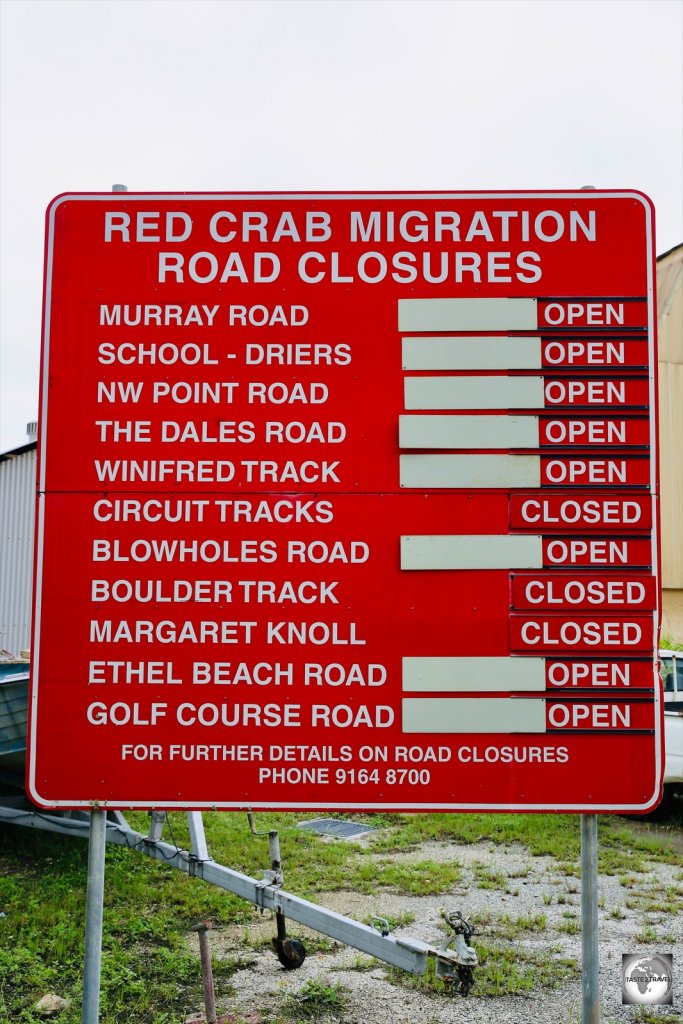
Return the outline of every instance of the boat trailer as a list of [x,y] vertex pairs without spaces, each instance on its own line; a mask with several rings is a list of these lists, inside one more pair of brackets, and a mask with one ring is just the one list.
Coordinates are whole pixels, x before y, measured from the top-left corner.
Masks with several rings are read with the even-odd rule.
[[[478,964],[476,951],[468,944],[474,931],[458,911],[443,914],[444,921],[451,931],[439,948],[417,939],[391,935],[387,920],[375,917],[369,926],[283,890],[283,876],[278,832],[257,833],[251,811],[247,815],[252,834],[268,836],[270,866],[259,880],[219,864],[209,855],[201,812],[187,812],[191,850],[185,850],[164,841],[162,835],[167,813],[151,811],[149,833],[145,835],[130,827],[122,812],[109,810],[106,815],[106,841],[129,848],[230,892],[275,915],[277,933],[273,940],[273,948],[285,970],[302,966],[306,955],[303,943],[287,935],[287,920],[291,920],[394,966],[419,976],[425,975],[429,959],[435,960],[437,976],[448,983],[452,992],[467,995],[473,984],[473,970]],[[89,839],[90,815],[85,811],[50,812],[39,810],[24,796],[10,797],[0,795],[0,822]]]

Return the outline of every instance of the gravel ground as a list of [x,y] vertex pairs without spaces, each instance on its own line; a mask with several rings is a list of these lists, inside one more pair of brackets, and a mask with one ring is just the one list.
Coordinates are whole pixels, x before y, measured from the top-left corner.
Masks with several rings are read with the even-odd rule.
[[[326,952],[310,951],[301,969],[285,972],[268,946],[258,944],[275,934],[274,921],[255,912],[252,924],[212,932],[213,956],[241,957],[245,966],[233,975],[234,993],[219,1003],[229,1022],[246,1019],[257,1024],[282,1017],[288,999],[311,979],[344,986],[346,995],[343,1012],[335,1017],[317,1016],[316,1020],[334,1019],[346,1024],[501,1024],[578,1024],[581,1020],[581,983],[578,977],[553,990],[536,987],[529,996],[479,997],[475,986],[469,997],[420,992],[390,976],[385,965],[343,945]],[[397,861],[426,860],[456,862],[463,870],[463,880],[450,891],[438,896],[407,896],[381,892],[368,896],[350,892],[320,893],[317,903],[359,920],[375,915],[394,919],[407,913],[415,915],[410,924],[394,932],[439,946],[445,934],[439,927],[441,909],[461,910],[465,916],[489,915],[487,942],[496,934],[495,918],[546,914],[546,928],[509,939],[513,947],[551,956],[549,946],[561,948],[556,955],[581,961],[581,935],[559,931],[559,926],[580,918],[579,879],[559,873],[554,858],[530,856],[522,847],[500,847],[487,843],[465,846],[430,842],[411,852],[382,857]],[[624,907],[629,894],[644,889],[665,890],[667,886],[681,887],[681,868],[649,861],[646,874],[637,876],[636,889],[625,888],[616,876],[600,876],[600,943],[602,1023],[607,1024],[642,1020],[640,1008],[621,1005],[621,962],[623,953],[674,953],[674,1006],[654,1008],[652,1020],[683,1021],[682,916],[667,911],[645,912]],[[507,876],[507,890],[477,888],[473,870],[482,864]],[[655,928],[658,938],[652,945],[636,941],[636,936],[646,925]],[[292,922],[288,932],[306,942],[306,930]],[[617,906],[622,908],[624,917],[611,916]]]

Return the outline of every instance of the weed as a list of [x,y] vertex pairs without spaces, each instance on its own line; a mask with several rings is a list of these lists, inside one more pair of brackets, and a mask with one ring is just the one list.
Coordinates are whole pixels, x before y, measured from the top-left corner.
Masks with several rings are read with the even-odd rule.
[[418,895],[438,894],[450,890],[454,884],[462,879],[462,872],[458,865],[427,861],[404,863],[369,859],[350,866],[344,887],[357,892],[374,893],[383,888],[397,892]]
[[526,951],[511,945],[500,946],[492,943],[478,942],[477,949],[480,965],[475,972],[475,990],[478,996],[496,996],[512,994],[526,994],[537,988],[555,988],[568,978],[578,975],[578,971],[574,961],[549,957],[545,951],[539,953]]
[[578,864],[567,862],[561,862],[556,865],[558,873],[567,876],[580,877],[580,869]]
[[[449,990],[449,984],[437,975],[434,961],[430,959],[427,963],[425,974],[421,976],[413,975],[394,967],[389,967],[386,972],[386,977],[389,982],[400,987],[417,989],[423,992],[446,994]],[[476,972],[475,974],[475,985],[476,983]]]
[[507,877],[503,872],[497,871],[478,861],[474,861],[471,865],[475,882],[480,889],[498,889],[507,890],[508,885],[507,881]]
[[223,964],[224,968],[230,976],[238,971],[250,968],[256,965],[258,961],[256,957],[238,953],[225,957]]
[[289,1016],[311,1020],[320,1020],[322,1015],[340,1016],[344,1009],[347,1001],[346,990],[339,984],[333,983],[323,979],[309,979],[295,995],[289,997],[286,1002],[285,1009]]
[[[553,856],[559,861],[578,860],[580,846],[578,821],[574,815],[484,815],[430,814],[426,815],[382,815],[383,832],[370,841],[370,848],[385,851],[415,848],[425,841],[450,841],[471,844],[486,840],[491,844],[509,845],[519,843],[526,847],[533,856]],[[654,831],[652,835],[645,834],[620,817],[604,816],[600,821],[600,857],[609,859],[609,849],[615,849],[630,857],[644,856],[651,860],[681,865],[681,857],[671,844],[666,843],[661,829]]]
[[543,902],[546,907],[552,905],[553,899],[552,894],[547,893],[543,893],[542,896]]
[[307,953],[334,953],[338,951],[340,947],[338,942],[323,935],[308,935],[305,940],[305,945]]
[[625,888],[635,888],[639,884],[638,880],[632,875],[621,875],[618,880],[621,885]]
[[397,815],[383,834],[372,841],[372,848],[386,850],[406,849],[430,840],[449,841],[470,844],[488,840],[492,845],[521,843],[535,856],[548,855],[558,857],[567,856],[567,851],[571,851],[571,855],[579,856],[579,830],[576,818],[570,815],[542,815],[543,826],[539,828],[539,818],[533,815],[515,814],[504,815],[476,814],[430,814],[426,815]]
[[598,862],[599,872],[611,876],[621,873],[628,872],[643,874],[647,871],[646,866],[642,858],[630,850],[617,850],[609,847],[599,853]]
[[[477,946],[479,964],[474,973],[474,991],[478,997],[514,995],[524,995],[534,990],[556,988],[568,979],[580,976],[576,960],[558,957],[559,947],[554,945],[536,953],[524,950],[516,946],[478,939]],[[437,976],[434,963],[430,961],[425,975],[420,978],[390,967],[387,972],[387,979],[393,983],[431,993],[450,992],[449,985]]]
[[669,1024],[683,1024],[683,1017],[676,1013],[672,1015],[668,1015],[664,1018],[655,1010],[649,1007],[636,1007],[633,1019],[633,1024],[661,1024],[663,1019]]
[[531,915],[522,915],[514,918],[507,915],[503,915],[498,918],[495,927],[495,933],[498,937],[511,940],[524,933],[545,931],[547,923],[547,918],[545,914]]
[[621,905],[617,904],[610,912],[610,917],[616,919],[620,920],[626,917],[624,910]]
[[655,928],[650,925],[645,925],[633,936],[635,943],[640,944],[651,945],[656,944],[659,940],[658,934]]
[[581,925],[579,920],[575,918],[563,920],[558,923],[558,931],[567,934],[573,935],[579,933],[581,929]]
[[[250,924],[254,918],[253,908],[240,898],[124,848],[108,847],[104,917],[101,1024],[164,1024],[185,1018],[189,1007],[201,1005],[201,971],[195,945],[188,946],[188,928],[199,918],[212,918],[215,927]],[[328,842],[295,827],[302,815],[259,813],[259,829],[279,831],[287,889],[313,900],[322,892],[345,890],[371,894],[383,890],[420,895],[447,893],[462,877],[461,866],[426,860],[392,860],[388,854],[416,848],[426,842],[487,843],[493,850],[502,845],[520,844],[534,856],[551,856],[564,865],[565,885],[578,877],[579,822],[573,815],[460,815],[454,814],[370,815],[383,829],[363,844]],[[77,1024],[82,986],[82,955],[87,845],[78,839],[8,827],[0,831],[0,903],[6,916],[0,919],[0,1019],[34,1024],[33,1003],[48,990],[72,999],[72,1007],[60,1016],[60,1024]],[[623,818],[600,818],[601,864],[627,880],[627,905],[673,914],[683,910],[683,862],[662,830],[647,832],[630,826]],[[475,971],[475,991],[481,994],[524,992],[550,985],[576,969],[545,949],[542,957],[496,946],[496,933],[515,935],[546,929],[545,914],[491,920],[491,944],[476,943],[484,964]],[[215,860],[258,879],[268,864],[267,841],[250,835],[243,814],[226,812],[204,814],[208,845]],[[641,866],[655,860],[679,866],[675,886],[645,886]],[[218,998],[230,991],[231,975],[249,959],[216,962],[214,970]],[[186,815],[169,814],[164,837],[185,848],[189,841]],[[477,883],[510,892],[510,881],[523,873],[494,871],[480,867]],[[556,890],[543,899],[545,906],[571,904],[571,898]],[[146,834],[149,820],[145,813],[127,814],[130,824]],[[330,949],[330,941],[306,939],[307,948]],[[304,1020],[303,1002],[291,1011]],[[407,916],[397,916],[396,927],[409,923]]]
[[637,909],[648,913],[667,912],[669,909],[666,904],[650,894],[634,894],[627,897],[625,904],[630,909]]
[[522,878],[527,878],[530,873],[530,868],[522,866],[515,869],[512,869],[507,872],[507,877],[511,879]]
[[[481,934],[482,930],[488,928],[492,923],[494,916],[490,910],[480,910],[472,912],[468,916],[468,920],[474,929],[476,934]],[[444,923],[440,922],[439,926],[442,930],[450,935],[452,930]]]
[[[681,865],[681,856],[675,847],[675,835],[670,836],[667,830],[651,826],[649,831],[636,830],[634,826],[626,822],[624,818],[606,819],[607,827],[601,827],[600,842],[601,855],[605,857],[610,847],[620,851],[622,857],[630,856],[635,862],[643,857],[649,860]],[[638,872],[639,868],[634,866],[633,870]]]
[[656,884],[648,886],[640,886],[637,891],[631,891],[626,901],[626,905],[632,909],[637,909],[651,913],[660,913],[676,915],[683,912],[683,894],[678,886],[661,886]]
[[[395,915],[389,915],[384,918],[387,922],[391,930],[409,925],[415,921],[415,913],[408,911],[402,911]],[[372,926],[373,922],[377,915],[369,915],[364,919],[364,923]]]
[[344,967],[345,970],[351,970],[362,973],[376,968],[381,962],[374,957],[358,954],[354,959],[353,963],[349,966]]
[[486,934],[499,939],[511,940],[524,933],[544,931],[547,924],[546,914],[532,915],[521,915],[517,917],[513,917],[507,914],[499,915],[494,915],[489,911],[479,911],[470,915],[469,919],[475,930],[476,935]]

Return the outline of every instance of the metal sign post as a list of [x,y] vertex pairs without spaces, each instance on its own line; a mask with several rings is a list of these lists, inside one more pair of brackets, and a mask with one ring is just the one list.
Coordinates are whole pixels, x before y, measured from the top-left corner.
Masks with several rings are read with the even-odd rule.
[[99,1015],[104,885],[105,875],[106,828],[106,810],[92,810],[90,817],[86,912],[84,976],[82,1015],[82,1024],[98,1024]]
[[[86,911],[84,973],[82,1016],[82,1024],[98,1024],[100,988],[103,912],[106,848],[106,811],[93,810],[90,815]],[[128,187],[121,184],[113,184],[112,192],[126,192]]]
[[582,1024],[600,1024],[598,898],[598,865],[597,814],[581,814],[581,915],[582,937]]

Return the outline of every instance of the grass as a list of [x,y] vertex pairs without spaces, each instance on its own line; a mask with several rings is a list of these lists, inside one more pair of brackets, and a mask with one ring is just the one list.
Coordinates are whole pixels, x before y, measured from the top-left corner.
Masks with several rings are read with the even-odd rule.
[[[360,973],[364,973],[374,969],[382,963],[374,957],[358,953],[351,965],[346,965],[343,969],[348,970],[352,970]],[[332,965],[331,969],[335,970],[340,969]]]
[[658,1008],[642,1007],[638,1007],[634,1009],[633,1024],[660,1024],[663,1020],[670,1024],[683,1024],[683,1018],[679,1013],[668,1014],[664,1017],[658,1013]]
[[[475,971],[475,980],[472,995],[477,998],[510,995],[524,996],[538,988],[551,989],[556,988],[568,980],[579,976],[579,967],[575,960],[557,956],[557,948],[546,948],[537,952],[531,952],[518,947],[484,939],[477,939],[479,965]],[[428,994],[445,994],[451,991],[451,984],[436,976],[435,965],[430,961],[427,971],[423,977],[416,977],[390,967],[386,977],[395,984],[416,989]]]
[[475,883],[479,889],[496,889],[508,892],[508,881],[507,877],[503,872],[497,871],[478,861],[474,861],[471,866]]
[[[579,852],[579,834],[576,820],[568,815],[539,816],[527,814],[470,814],[466,815],[444,814],[385,816],[385,830],[372,842],[375,848],[388,851],[404,850],[430,841],[472,844],[483,841],[489,841],[496,845],[508,845],[518,843],[526,847],[533,856],[552,856],[559,859],[569,851],[577,859]],[[544,827],[539,827],[539,817],[543,818]]]
[[[199,919],[210,918],[215,927],[250,924],[256,911],[243,900],[126,849],[110,846],[107,851],[100,1024],[177,1024],[202,1006],[201,977],[195,936],[188,941],[189,927]],[[362,843],[326,841],[295,828],[302,815],[259,814],[258,829],[279,829],[287,889],[314,901],[319,893],[346,890],[364,893],[447,894],[464,878],[461,864],[429,858],[429,848],[413,856],[401,856],[428,843],[472,844],[483,840],[495,848],[508,845],[522,846],[533,856],[552,857],[562,865],[564,888],[578,889],[579,826],[576,817],[564,815],[368,815],[372,824],[382,827],[375,837]],[[0,1021],[39,1024],[32,1005],[50,991],[72,1000],[72,1006],[59,1015],[60,1024],[79,1024],[83,959],[83,937],[87,844],[82,840],[11,826],[0,827],[0,950]],[[623,819],[600,819],[601,865],[624,879],[628,907],[674,913],[683,909],[683,861],[673,848],[657,842],[658,832],[635,830]],[[503,915],[492,922],[493,935],[475,941],[483,965],[475,971],[477,994],[523,993],[572,976],[573,967],[556,956],[527,953],[511,942],[527,934],[542,933],[547,926],[544,913],[522,917]],[[259,879],[268,864],[267,841],[251,836],[242,813],[205,814],[208,845],[214,859]],[[667,888],[648,885],[641,871],[652,860],[675,863],[682,869],[676,884]],[[230,998],[232,975],[246,962],[236,958],[213,962],[219,1008]],[[522,869],[510,873],[474,864],[475,885],[508,892],[511,877],[524,878]],[[189,843],[185,815],[173,814],[164,837],[186,848]],[[544,904],[573,902],[557,888],[543,900]],[[133,826],[147,832],[146,814],[127,815]],[[329,939],[307,942],[307,948],[329,951]],[[389,923],[396,927],[411,923],[407,912]],[[437,991],[442,982],[434,976],[428,990]]]
[[415,921],[415,913],[408,911],[403,911],[393,915],[389,915],[383,918],[373,915],[367,915],[364,919],[364,923],[374,927],[382,920],[386,921],[389,926],[389,930],[392,931],[398,928],[406,927]]
[[634,936],[634,940],[637,944],[652,945],[656,944],[659,940],[659,935],[656,929],[650,925],[644,925]]
[[629,892],[624,904],[630,909],[648,913],[658,913],[675,917],[683,914],[683,888],[680,884],[672,885],[647,884],[641,880],[638,884],[633,878],[619,879]]
[[[125,1024],[135,1021],[162,1024],[202,1001],[198,958],[190,952],[185,937],[190,924],[199,917],[212,917],[215,923],[244,917],[244,906],[236,899],[120,848],[108,848],[102,966],[101,1020]],[[72,1000],[72,1007],[60,1015],[60,1024],[78,1024],[80,1013],[87,845],[81,840],[45,835],[28,830],[9,828],[0,835],[0,904],[6,916],[0,920],[0,1020],[16,1020],[28,1024],[42,1020],[30,1008],[45,992],[56,992]],[[218,998],[230,992],[229,979],[235,968],[224,962],[213,963]],[[9,845],[12,874],[5,874],[5,857]],[[21,863],[10,840],[21,839]]]
[[507,872],[497,871],[479,861],[472,861],[471,868],[474,881],[477,887],[481,889],[499,890],[509,895],[519,895],[519,887],[510,887],[510,879],[524,878],[529,874],[529,870],[518,869]]
[[569,919],[563,919],[558,924],[558,931],[565,934],[572,935],[579,934],[581,930],[581,926],[580,921],[574,918]]
[[[415,848],[426,842],[453,842],[468,844],[486,841],[494,846],[520,844],[533,856],[549,856],[563,863],[565,873],[579,876],[580,837],[577,817],[570,815],[494,814],[430,814],[426,815],[378,815],[382,829],[371,842],[374,850],[386,852]],[[599,870],[604,873],[629,870],[639,873],[644,859],[682,864],[682,857],[666,841],[666,829],[654,828],[647,832],[632,827],[628,819],[601,815],[599,831]]]
[[557,864],[556,870],[561,874],[567,877],[571,877],[580,878],[580,869],[578,863],[561,862]]
[[458,865],[435,862],[426,860],[412,863],[397,863],[381,860],[377,861],[366,858],[350,866],[349,874],[343,880],[344,884],[335,887],[370,894],[382,889],[413,895],[428,895],[442,893],[452,888],[462,877],[462,872]]
[[510,941],[521,935],[545,931],[547,924],[547,918],[545,914],[531,914],[514,917],[507,914],[495,915],[487,911],[480,911],[470,915],[470,921],[477,937],[483,934]]
[[337,1018],[341,1016],[347,1001],[346,990],[340,985],[324,979],[309,979],[297,993],[287,998],[284,1005],[285,1014],[297,1020],[302,1019],[320,1021],[330,1017]]

